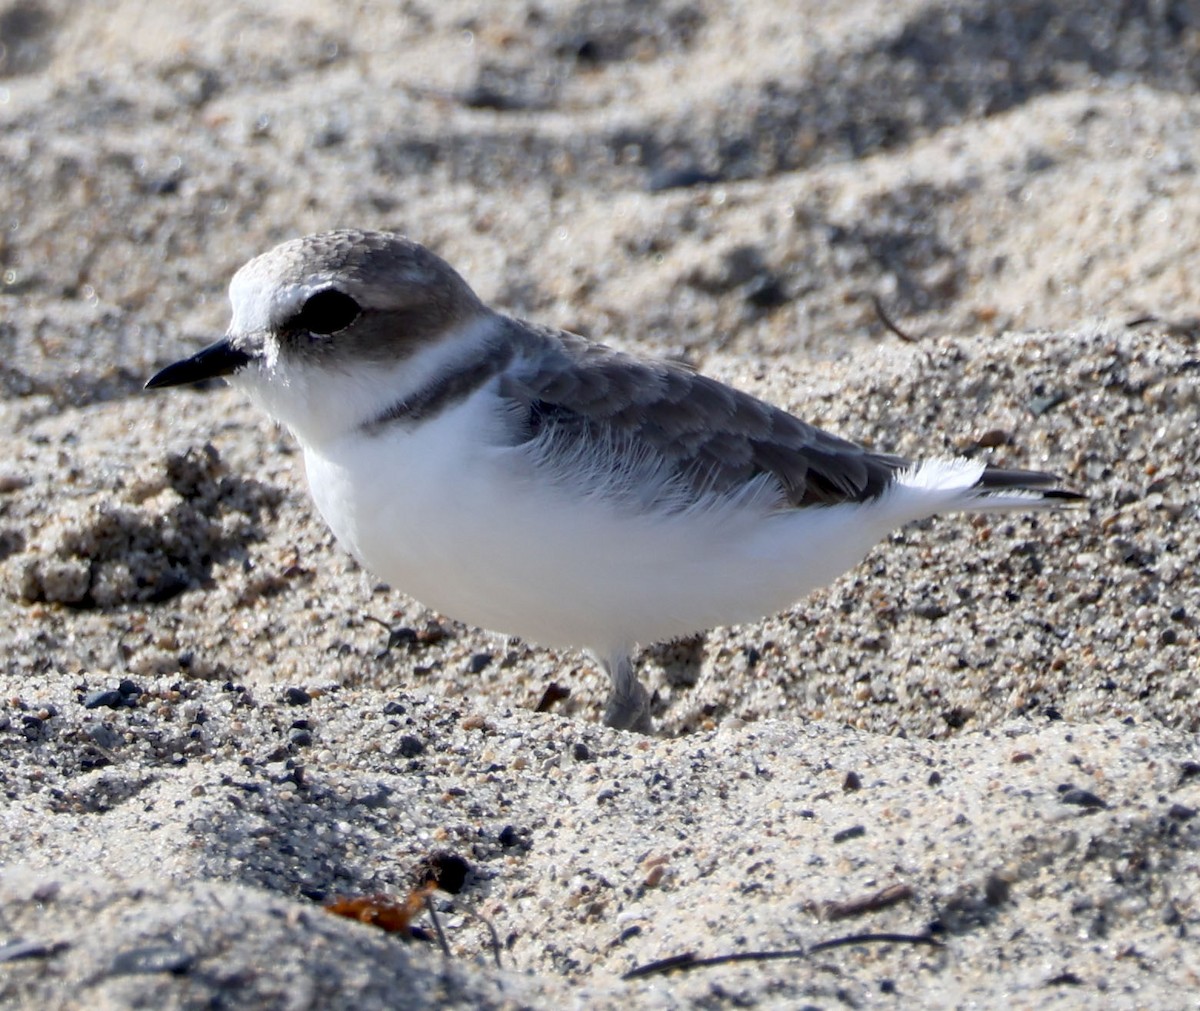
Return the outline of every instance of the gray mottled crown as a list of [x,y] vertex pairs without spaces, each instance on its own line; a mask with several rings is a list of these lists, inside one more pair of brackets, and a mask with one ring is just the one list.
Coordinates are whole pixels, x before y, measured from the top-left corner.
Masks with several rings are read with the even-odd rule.
[[234,308],[233,332],[272,331],[286,338],[290,326],[312,295],[332,289],[353,299],[363,313],[360,319],[326,346],[297,344],[293,349],[307,356],[328,353],[336,343],[336,354],[349,358],[386,361],[402,357],[413,348],[434,339],[459,322],[488,311],[459,274],[448,264],[425,247],[405,237],[391,233],[348,229],[311,235],[285,242],[250,261],[236,273],[229,289]]

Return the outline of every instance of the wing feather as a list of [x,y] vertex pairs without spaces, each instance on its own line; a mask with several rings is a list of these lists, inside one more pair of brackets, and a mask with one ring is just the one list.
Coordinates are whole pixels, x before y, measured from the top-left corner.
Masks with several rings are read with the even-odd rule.
[[908,462],[900,457],[877,454],[825,432],[769,404],[676,363],[641,359],[570,334],[512,321],[512,335],[523,343],[523,352],[501,376],[500,393],[508,401],[514,420],[514,440],[520,442],[546,435],[550,427],[557,438],[588,440],[610,447],[618,443],[655,453],[674,478],[687,482],[697,500],[710,494],[735,494],[764,474],[774,478],[787,504],[796,507],[865,501],[879,496]]

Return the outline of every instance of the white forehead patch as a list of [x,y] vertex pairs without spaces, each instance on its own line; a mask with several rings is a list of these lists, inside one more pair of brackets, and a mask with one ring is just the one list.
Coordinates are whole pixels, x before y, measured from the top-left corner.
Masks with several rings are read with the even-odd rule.
[[275,330],[301,310],[306,300],[317,290],[327,285],[327,281],[312,279],[303,282],[277,283],[253,261],[235,273],[229,287],[229,296],[232,309],[231,334],[251,333]]

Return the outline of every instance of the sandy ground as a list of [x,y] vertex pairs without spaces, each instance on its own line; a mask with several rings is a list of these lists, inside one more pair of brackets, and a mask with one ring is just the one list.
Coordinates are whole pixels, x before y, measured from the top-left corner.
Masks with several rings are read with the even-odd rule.
[[[1200,264],[1200,18],[1189,5],[938,3],[656,2],[177,5],[11,0],[0,7],[0,414],[7,437],[0,465],[0,1003],[20,1007],[477,1007],[1196,1006],[1200,977],[1200,704],[1197,699]],[[856,440],[908,454],[956,452],[1060,472],[1089,502],[1053,515],[942,519],[897,533],[836,584],[772,618],[647,653],[658,737],[617,734],[595,724],[606,686],[584,659],[468,630],[381,585],[342,554],[312,512],[291,441],[225,388],[142,394],[144,377],[223,331],[231,271],[283,237],[348,225],[403,230],[438,250],[495,306],[618,344],[677,356]],[[435,900],[451,953],[324,913],[336,895],[405,894],[435,866],[467,871]],[[900,933],[916,941],[862,941],[789,961],[737,963],[623,982],[622,973],[662,957],[795,949],[863,933]],[[571,691],[545,714],[533,711],[551,684]],[[886,329],[876,298],[911,340]]]

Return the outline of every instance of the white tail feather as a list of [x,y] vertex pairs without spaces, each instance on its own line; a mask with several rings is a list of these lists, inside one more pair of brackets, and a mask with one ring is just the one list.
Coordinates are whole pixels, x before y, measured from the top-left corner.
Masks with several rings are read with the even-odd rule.
[[1005,487],[986,487],[979,484],[987,467],[984,463],[960,457],[932,459],[918,462],[897,475],[892,491],[910,508],[905,510],[914,518],[952,511],[1017,511],[1051,507],[1063,504],[1058,499],[1047,497],[1042,489],[1016,485]]

